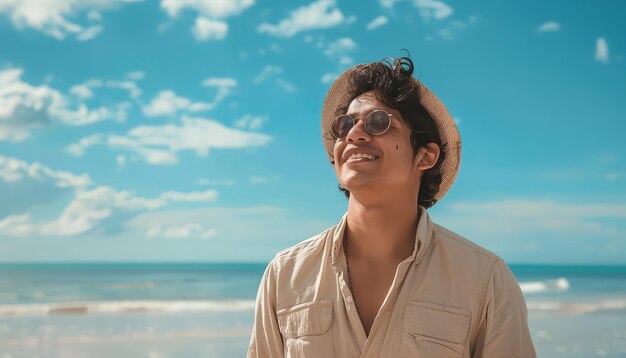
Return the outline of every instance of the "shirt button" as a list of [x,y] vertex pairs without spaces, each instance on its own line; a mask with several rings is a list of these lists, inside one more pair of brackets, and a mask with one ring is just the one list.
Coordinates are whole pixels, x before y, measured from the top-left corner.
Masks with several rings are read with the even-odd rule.
[[348,296],[346,299],[346,301],[350,304],[352,303],[353,299],[351,296]]

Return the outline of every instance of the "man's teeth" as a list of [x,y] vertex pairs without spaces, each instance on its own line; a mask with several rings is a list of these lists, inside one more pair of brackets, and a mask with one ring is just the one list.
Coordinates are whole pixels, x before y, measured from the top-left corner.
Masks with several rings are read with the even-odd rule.
[[347,161],[355,160],[360,159],[364,159],[373,160],[377,159],[373,156],[368,154],[362,153],[356,153],[351,155],[350,155]]

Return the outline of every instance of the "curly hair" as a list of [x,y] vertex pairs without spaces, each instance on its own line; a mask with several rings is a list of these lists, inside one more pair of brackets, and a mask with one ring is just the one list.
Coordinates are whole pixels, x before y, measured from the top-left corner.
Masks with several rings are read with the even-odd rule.
[[[387,106],[399,111],[404,121],[412,130],[410,140],[416,157],[419,149],[430,143],[436,143],[440,149],[440,155],[434,166],[423,173],[419,191],[417,204],[426,208],[432,207],[437,201],[435,197],[442,182],[441,165],[445,158],[445,147],[442,143],[435,122],[420,102],[420,96],[419,89],[412,78],[414,67],[412,60],[407,57],[394,58],[386,58],[380,61],[356,66],[351,74],[347,100],[338,107],[336,115],[345,114],[351,102],[365,92],[374,91],[376,98]],[[339,185],[339,189],[349,198],[350,192]]]

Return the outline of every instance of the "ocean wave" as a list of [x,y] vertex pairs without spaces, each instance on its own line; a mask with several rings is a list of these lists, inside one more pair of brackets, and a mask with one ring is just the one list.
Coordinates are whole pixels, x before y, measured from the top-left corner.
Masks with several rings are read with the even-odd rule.
[[214,311],[221,312],[254,310],[254,300],[191,301],[147,301],[103,301],[60,303],[30,304],[0,305],[0,317],[5,316],[59,315],[60,314],[101,314],[124,313],[148,313],[152,312],[173,313],[203,311]]
[[524,294],[532,294],[548,292],[557,291],[567,291],[570,287],[569,281],[565,278],[562,277],[554,280],[537,281],[525,282],[519,283],[520,288]]
[[572,314],[580,314],[591,313],[601,311],[626,309],[626,300],[622,299],[617,299],[613,300],[605,300],[589,302],[573,302],[551,301],[533,301],[531,300],[527,301],[527,306],[530,313],[539,313]]

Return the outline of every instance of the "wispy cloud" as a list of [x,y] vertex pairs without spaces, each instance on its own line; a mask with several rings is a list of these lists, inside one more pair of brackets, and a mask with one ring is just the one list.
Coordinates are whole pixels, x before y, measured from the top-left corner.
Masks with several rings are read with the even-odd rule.
[[184,97],[178,96],[171,90],[166,90],[160,92],[149,104],[142,106],[143,113],[148,117],[173,116],[179,112],[198,112],[211,110],[215,107],[214,103],[200,102],[196,102]]
[[49,181],[59,188],[66,188],[70,187],[75,188],[85,187],[92,182],[88,174],[76,175],[66,171],[53,170],[49,167],[38,162],[29,163],[20,159],[8,157],[0,155],[0,180],[10,183],[18,182],[26,179],[30,179],[40,181]]
[[238,15],[245,10],[254,4],[255,0],[233,0],[225,1],[203,0],[161,0],[160,6],[169,16],[174,17],[178,16],[181,11],[188,10],[195,11],[204,16],[214,18],[225,18]]
[[[29,212],[35,208],[42,208],[62,197],[71,196],[75,191],[91,186],[92,180],[88,174],[82,174],[78,175],[67,171],[53,169],[39,162],[27,162],[17,158],[0,156],[0,203],[0,218],[10,215],[21,215]],[[21,219],[17,221],[24,222]]]
[[620,228],[609,225],[603,222],[608,219],[626,220],[626,205],[616,204],[591,203],[587,204],[574,204],[543,200],[509,200],[505,201],[481,202],[460,202],[448,204],[450,211],[446,216],[446,223],[462,229],[459,231],[478,238],[498,239],[510,235],[530,235],[535,238],[546,237],[557,233],[559,237],[574,236],[579,237],[587,235],[615,237],[626,237],[626,233]]
[[100,133],[81,138],[78,142],[70,145],[66,147],[66,152],[75,156],[83,156],[86,149],[94,145],[102,144],[104,140],[104,135]]
[[231,93],[232,89],[237,86],[237,82],[235,79],[227,77],[220,77],[218,78],[208,78],[203,81],[201,85],[208,87],[216,88],[217,90],[212,102],[216,105],[218,104],[226,97]]
[[[411,0],[412,4],[419,10],[420,15],[425,21],[429,21],[434,18],[436,20],[441,20],[447,18],[453,14],[453,9],[448,5],[442,1],[436,0]],[[402,0],[379,0],[380,4],[384,7],[388,8],[392,8],[396,3]]]
[[338,60],[340,65],[345,66],[351,64],[353,61],[349,54],[357,48],[357,44],[351,38],[345,37],[337,40],[329,44],[324,51],[325,55],[334,60]]
[[606,64],[609,62],[609,51],[608,44],[604,37],[601,37],[596,40],[596,43],[595,60]]
[[337,69],[336,71],[324,73],[321,78],[321,83],[327,83],[331,82],[335,79],[350,65],[354,62],[351,56],[358,46],[350,37],[344,37],[336,40],[327,45],[321,39],[319,42],[320,46],[323,50],[324,55],[332,60],[337,62]]
[[279,76],[283,73],[283,68],[280,66],[270,65],[266,65],[263,69],[258,75],[253,78],[252,83],[259,84],[265,82],[273,78],[276,85],[282,89],[287,92],[297,92],[297,87],[290,82]]
[[258,84],[263,82],[272,77],[283,73],[283,68],[280,66],[270,65],[266,65],[262,70],[252,81],[253,83]]
[[[30,132],[33,128],[47,126],[56,123],[71,125],[84,125],[107,120],[124,121],[131,104],[127,102],[119,102],[111,108],[103,106],[91,110],[85,103],[75,101],[64,95],[59,91],[46,85],[34,86],[20,79],[24,70],[17,68],[0,71],[0,140],[22,141],[30,137]],[[74,89],[74,94],[80,93],[84,97],[89,95],[84,88]]]
[[290,13],[289,17],[281,20],[278,24],[262,23],[257,28],[260,33],[266,33],[273,36],[282,37],[291,37],[301,32],[316,29],[322,29],[334,27],[348,20],[337,7],[334,0],[319,0],[317,1],[300,7]]
[[378,28],[387,24],[388,23],[388,19],[385,15],[380,15],[369,22],[366,26],[367,30],[372,30]]
[[[214,201],[217,197],[217,192],[213,190],[202,192],[183,193],[179,192],[166,192],[155,198],[146,198],[137,196],[128,191],[119,191],[107,186],[100,186],[91,190],[79,191],[74,199],[64,209],[60,216],[54,221],[39,223],[40,231],[42,235],[64,236],[84,234],[97,228],[107,221],[112,225],[119,225],[132,214],[147,210],[154,210],[162,207],[172,202],[180,202],[199,201],[203,202]],[[115,223],[111,222],[115,219]]]
[[[225,1],[203,0],[161,0],[160,7],[172,18],[176,18],[182,12],[186,10],[196,12],[197,16],[191,31],[195,38],[200,41],[215,40],[222,40],[226,38],[228,31],[228,25],[224,20],[230,17],[238,15],[253,5],[255,0],[233,0]],[[158,28],[163,29],[170,26],[166,25]]]
[[234,122],[234,127],[247,130],[256,130],[261,128],[263,124],[267,121],[267,117],[250,115],[249,113],[243,117],[239,119]]
[[[66,236],[78,235],[98,229],[104,232],[119,230],[124,222],[142,211],[160,209],[172,203],[204,203],[216,201],[219,193],[215,190],[195,191],[190,192],[166,191],[153,198],[142,197],[125,190],[119,191],[105,185],[89,188],[92,183],[88,175],[76,175],[72,173],[55,170],[36,162],[30,163],[14,158],[0,156],[0,179],[12,187],[0,186],[0,193],[4,198],[13,199],[4,190],[18,191],[22,193],[22,201],[31,201],[28,206],[11,204],[12,212],[8,212],[4,206],[0,204],[0,235],[23,236],[35,234],[39,235]],[[44,204],[51,199],[41,195],[42,191],[48,193],[50,184],[59,189],[69,189],[73,194],[73,198],[62,210],[55,220],[34,220],[29,209]],[[56,201],[64,197],[52,196]]]
[[228,31],[228,26],[226,22],[218,20],[211,19],[203,17],[198,17],[196,20],[192,29],[192,33],[196,39],[201,41],[214,40],[221,40],[225,39]]
[[216,236],[218,232],[216,229],[208,228],[200,224],[194,223],[188,223],[178,226],[169,226],[165,227],[159,226],[151,227],[146,233],[147,238],[160,237],[175,239],[185,239],[189,238],[204,239],[208,239]]
[[537,32],[555,32],[560,30],[561,28],[559,22],[550,21],[543,24],[537,28]]
[[197,183],[201,185],[214,186],[233,186],[237,184],[237,180],[233,179],[209,179],[201,178],[197,180]]
[[109,135],[104,142],[94,135],[87,137],[75,144],[70,145],[66,150],[72,154],[83,154],[87,147],[96,144],[105,144],[111,149],[128,151],[134,155],[131,159],[144,161],[150,164],[161,165],[172,165],[178,162],[177,152],[188,150],[193,151],[200,156],[206,156],[211,148],[233,149],[266,145],[272,140],[272,136],[254,132],[250,132],[228,127],[214,120],[202,118],[192,118],[183,116],[180,124],[172,124],[151,126],[143,125],[133,128],[125,135]]
[[[40,1],[0,0],[0,14],[6,14],[17,29],[30,28],[44,33],[57,39],[62,40],[72,35],[78,40],[84,41],[93,39],[103,30],[102,26],[92,23],[101,20],[100,11],[117,7],[132,1],[126,0],[96,0],[84,1],[68,0]],[[85,17],[91,24],[80,24],[75,20],[69,20],[77,17],[85,12]]]

